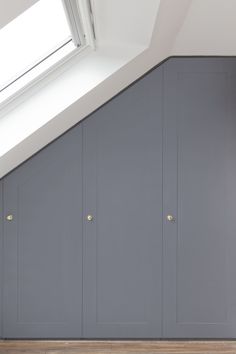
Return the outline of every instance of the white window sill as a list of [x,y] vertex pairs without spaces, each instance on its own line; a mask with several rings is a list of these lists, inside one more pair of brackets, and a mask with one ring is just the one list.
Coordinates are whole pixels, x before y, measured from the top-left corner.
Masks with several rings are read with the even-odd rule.
[[[51,141],[82,119],[96,108],[98,101],[101,101],[101,97],[93,99],[86,108],[82,103],[95,93],[95,89],[121,68],[146,49],[143,47],[137,46],[131,47],[117,46],[114,48],[108,45],[102,45],[97,51],[87,48],[82,59],[81,56],[72,58],[73,66],[70,61],[63,68],[63,73],[53,73],[53,77],[38,84],[29,91],[25,93],[5,107],[0,116],[0,176],[13,168],[15,163],[14,151],[18,151],[18,147],[22,144],[25,148],[20,148],[17,154],[17,160],[24,161],[27,157],[27,150],[29,156]],[[28,149],[26,147],[31,140],[34,135],[35,144]],[[54,122],[57,122],[57,127],[55,131]],[[104,90],[103,95],[106,96],[108,92]],[[43,129],[47,124],[47,130]],[[12,158],[7,157],[13,154]]]

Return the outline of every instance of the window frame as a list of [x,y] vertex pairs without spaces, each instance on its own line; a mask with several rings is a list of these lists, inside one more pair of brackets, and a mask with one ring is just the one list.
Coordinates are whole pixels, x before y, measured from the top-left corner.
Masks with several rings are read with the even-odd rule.
[[[24,101],[26,99],[30,89],[34,88],[34,90],[51,80],[54,76],[59,74],[67,66],[66,63],[72,63],[73,59],[91,50],[95,50],[95,33],[93,23],[92,5],[90,0],[58,0],[62,2],[71,32],[71,39],[57,48],[50,54],[31,67],[30,67],[24,72],[20,74],[0,92],[0,115],[5,114],[8,110],[9,103]],[[76,47],[70,51],[70,52],[57,60],[55,55],[60,53],[61,49],[67,46],[72,41]],[[38,68],[40,72],[40,65],[47,62],[50,59],[55,59],[56,61],[41,72],[37,73]],[[18,89],[16,83],[20,83],[23,77],[26,80],[28,76],[30,79]],[[1,93],[3,98],[1,102]],[[30,77],[36,75],[31,79]]]

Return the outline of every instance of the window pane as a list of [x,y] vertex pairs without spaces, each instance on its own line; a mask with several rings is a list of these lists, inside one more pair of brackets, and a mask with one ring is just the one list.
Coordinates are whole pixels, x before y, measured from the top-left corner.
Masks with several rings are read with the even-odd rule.
[[0,89],[2,88],[35,65],[65,43],[71,38],[71,35],[64,10],[61,0],[39,0],[37,3],[0,30],[0,45],[1,49],[0,62]]

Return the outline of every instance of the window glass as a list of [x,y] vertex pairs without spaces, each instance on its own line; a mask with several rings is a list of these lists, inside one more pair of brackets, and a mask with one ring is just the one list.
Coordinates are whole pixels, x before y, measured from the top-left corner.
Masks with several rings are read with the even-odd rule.
[[71,41],[71,35],[70,30],[65,13],[63,5],[61,0],[39,0],[38,2],[23,13],[0,30],[0,46],[1,50],[0,59],[0,90],[2,91],[18,78],[38,64],[67,43],[70,43],[70,51],[75,48]]

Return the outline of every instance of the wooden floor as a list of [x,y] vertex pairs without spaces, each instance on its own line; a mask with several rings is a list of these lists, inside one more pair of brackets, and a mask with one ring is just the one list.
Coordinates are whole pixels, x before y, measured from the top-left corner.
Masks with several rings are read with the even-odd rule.
[[232,353],[236,354],[236,342],[230,341],[155,341],[71,341],[67,342],[63,341],[0,341],[0,354],[79,354],[125,354],[132,353],[142,354],[146,353],[151,354],[157,353],[162,354],[181,353],[190,354],[199,354],[197,353],[212,354],[216,353],[227,354]]

